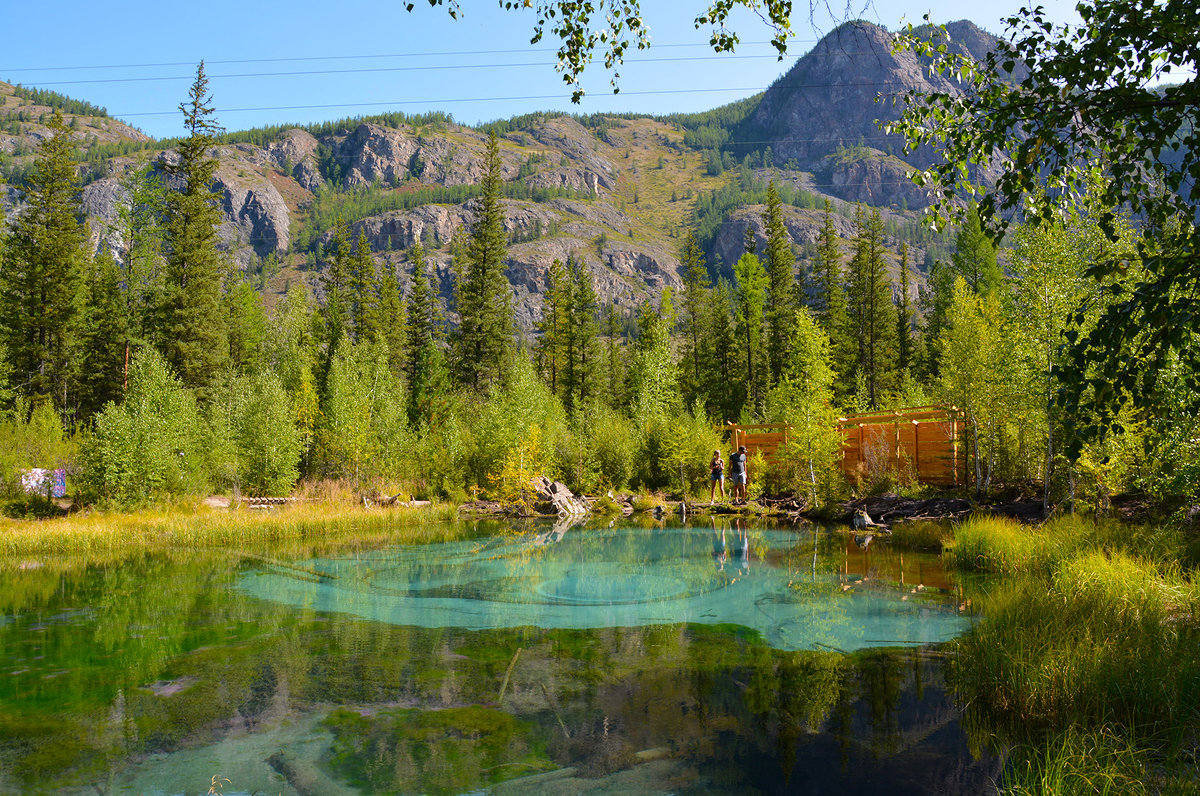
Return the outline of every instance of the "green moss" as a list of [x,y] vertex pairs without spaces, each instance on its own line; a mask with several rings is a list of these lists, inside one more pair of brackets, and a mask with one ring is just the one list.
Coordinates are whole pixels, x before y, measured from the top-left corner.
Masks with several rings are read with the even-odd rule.
[[534,737],[534,726],[498,709],[472,706],[434,711],[409,709],[384,711],[367,716],[343,709],[332,712],[323,724],[335,734],[328,766],[356,786],[375,792],[459,793],[485,787],[518,776],[554,768],[539,740]]

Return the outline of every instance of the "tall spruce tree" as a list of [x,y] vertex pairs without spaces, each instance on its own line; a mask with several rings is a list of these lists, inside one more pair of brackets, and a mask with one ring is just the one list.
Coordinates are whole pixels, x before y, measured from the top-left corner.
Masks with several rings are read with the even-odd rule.
[[378,316],[381,339],[388,345],[389,370],[398,377],[404,374],[407,318],[406,307],[401,295],[400,287],[393,264],[386,259],[379,271],[377,291],[379,299],[378,308]]
[[226,269],[218,245],[217,227],[222,220],[217,196],[213,189],[217,160],[210,152],[221,129],[212,117],[213,109],[202,61],[185,103],[180,103],[186,134],[177,147],[177,160],[163,163],[171,180],[166,205],[166,271],[163,322],[157,336],[166,358],[185,386],[195,389],[202,400],[207,400],[228,359],[228,339],[221,299],[222,278]]
[[832,204],[826,199],[824,207],[824,217],[817,244],[817,256],[814,270],[815,292],[814,312],[821,327],[829,338],[832,360],[835,371],[844,378],[835,380],[835,385],[845,385],[855,365],[857,351],[850,333],[847,302],[838,236],[833,220]]
[[570,334],[570,309],[572,301],[573,284],[566,266],[560,259],[555,258],[547,271],[547,286],[542,295],[542,317],[536,326],[541,335],[536,347],[536,354],[541,375],[555,395],[561,395],[563,376],[566,365],[568,338]]
[[374,259],[364,230],[360,229],[350,264],[349,304],[350,318],[354,331],[356,342],[376,342],[380,335],[378,281]]
[[955,250],[952,256],[953,267],[956,274],[964,279],[972,290],[981,295],[990,295],[999,287],[1003,280],[1003,272],[998,264],[996,248],[992,241],[983,232],[980,218],[976,207],[972,206],[965,215],[955,240]]
[[622,350],[623,334],[615,302],[610,300],[606,304],[604,314],[605,360],[607,401],[610,407],[616,408],[624,405],[625,401],[624,383],[625,385],[624,361]]
[[352,316],[349,305],[352,291],[351,283],[352,279],[351,246],[349,240],[349,227],[340,215],[336,220],[331,238],[325,249],[325,269],[322,275],[322,282],[324,293],[323,312],[325,327],[326,359],[331,360],[337,347],[348,334]]
[[408,415],[410,424],[436,426],[442,414],[442,403],[446,396],[448,375],[444,357],[440,345],[440,327],[435,294],[431,282],[423,247],[417,242],[408,251],[408,258],[412,264],[411,287],[407,304],[407,317],[405,354],[406,364],[405,371],[409,385]]
[[119,401],[123,396],[125,384],[127,329],[127,309],[120,271],[108,248],[104,247],[94,258],[88,273],[82,306],[79,337],[78,418],[85,421],[97,413],[110,401]]
[[891,283],[883,250],[883,222],[877,209],[868,216],[860,205],[856,215],[855,251],[850,264],[849,314],[858,352],[858,368],[864,378],[867,393],[865,399],[870,407],[878,407],[886,390],[894,386],[896,358],[896,316]]
[[73,159],[70,133],[57,110],[48,123],[50,135],[42,141],[26,191],[26,207],[16,218],[7,243],[3,269],[0,273],[0,328],[11,365],[10,382],[27,395],[51,399],[62,415],[70,412],[73,336],[87,259],[85,229],[82,223],[77,165]]
[[913,315],[910,296],[909,261],[909,251],[906,243],[901,242],[899,249],[899,294],[897,306],[897,367],[900,373],[909,372],[913,364],[914,350],[914,342],[912,334],[912,325]]
[[744,254],[733,267],[737,282],[736,317],[736,337],[741,350],[738,355],[745,368],[744,373],[747,395],[746,406],[755,417],[760,415],[765,401],[767,377],[766,339],[764,317],[769,280],[763,267],[756,255]]
[[682,321],[684,341],[681,359],[683,364],[681,378],[686,406],[691,406],[695,399],[704,392],[709,359],[704,350],[704,312],[710,287],[707,266],[694,232],[689,230],[683,244],[681,270],[683,278]]
[[743,380],[735,377],[738,368],[736,331],[733,320],[733,311],[735,290],[728,280],[721,278],[710,292],[706,312],[707,349],[711,350],[711,366],[706,387],[709,403],[719,418],[726,421],[739,419],[741,410],[746,401],[746,386]]
[[512,289],[505,273],[507,257],[507,237],[504,230],[500,161],[497,137],[494,132],[489,137],[485,158],[485,172],[482,184],[482,195],[475,205],[465,262],[456,264],[459,273],[455,291],[460,320],[456,349],[456,368],[460,382],[480,391],[501,379],[506,353],[511,349],[513,333]]
[[783,219],[782,203],[772,179],[768,188],[765,223],[766,245],[766,269],[769,281],[766,299],[767,360],[769,380],[768,386],[778,385],[789,355],[788,350],[791,338],[790,329],[795,317],[794,304],[796,293],[794,274],[795,257],[790,237]]
[[595,383],[596,379],[598,318],[598,302],[590,271],[582,259],[570,257],[567,264],[571,287],[567,354],[563,388],[564,407],[569,411],[581,408],[596,391]]

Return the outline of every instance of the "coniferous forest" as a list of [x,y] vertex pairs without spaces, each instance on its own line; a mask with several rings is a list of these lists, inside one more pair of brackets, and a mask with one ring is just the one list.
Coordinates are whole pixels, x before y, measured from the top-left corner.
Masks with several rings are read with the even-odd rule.
[[799,245],[789,235],[776,182],[719,200],[726,210],[755,201],[740,257],[724,264],[705,255],[717,194],[696,203],[695,226],[677,237],[681,282],[630,308],[600,298],[582,250],[552,262],[532,334],[517,329],[506,263],[511,238],[503,228],[504,203],[513,190],[501,174],[497,134],[508,127],[493,124],[483,172],[466,220],[448,244],[453,269],[449,301],[443,301],[421,241],[383,261],[340,213],[322,216],[331,229],[309,243],[319,273],[314,285],[294,284],[269,312],[250,275],[234,265],[217,234],[222,212],[212,186],[221,136],[202,65],[182,108],[185,133],[163,157],[128,175],[116,249],[93,245],[80,203],[83,168],[61,109],[56,109],[23,186],[25,208],[11,220],[3,245],[0,386],[6,436],[6,487],[15,512],[32,510],[15,483],[23,467],[65,467],[79,505],[138,505],[168,497],[221,492],[284,496],[301,484],[334,479],[357,489],[455,501],[474,495],[516,501],[531,475],[546,475],[586,494],[629,489],[692,496],[706,484],[708,456],[726,444],[716,428],[726,422],[791,424],[790,442],[773,460],[755,462],[754,494],[799,496],[813,507],[851,495],[916,486],[903,468],[881,466],[848,482],[838,468],[841,440],[835,420],[848,413],[938,404],[957,407],[967,429],[965,485],[979,498],[1002,492],[1107,508],[1111,496],[1134,491],[1162,500],[1192,497],[1200,478],[1196,416],[1187,412],[1187,370],[1169,365],[1160,371],[1150,400],[1116,406],[1108,433],[1081,443],[1058,398],[1067,340],[1088,334],[1116,298],[1088,269],[1113,256],[1137,263],[1133,225],[1099,193],[1079,195],[1051,224],[1012,227],[998,250],[972,208],[944,240],[945,257],[914,263],[876,209],[858,204],[845,237],[837,231],[833,207],[787,190],[790,206],[804,203],[824,219],[816,241]]
[[[1017,12],[1000,40],[965,22],[892,32],[848,21],[765,92],[701,114],[528,114],[468,127],[441,113],[397,114],[226,132],[202,62],[180,106],[181,135],[155,141],[90,102],[0,82],[0,565],[0,790],[177,788],[190,753],[237,746],[251,790],[468,792],[602,779],[606,791],[787,792],[820,782],[954,792],[1196,794],[1200,691],[1200,252],[1194,186],[1200,179],[1195,1],[1081,0],[1078,25],[1054,27],[1039,8]],[[844,467],[844,418],[932,407],[958,422],[954,483],[920,483],[918,462],[876,454]],[[573,88],[601,40],[613,58],[647,37],[636,3],[606,4],[610,38],[590,39],[592,4],[544,0],[534,33],[561,37],[559,71]],[[713,451],[731,464],[730,424],[787,429],[770,456],[751,451],[747,500],[711,499]],[[707,11],[717,51],[734,48],[724,20],[737,5],[760,12],[784,46],[792,5],[729,0]],[[838,115],[865,86],[917,73],[888,109]],[[832,74],[850,44],[875,47],[871,69],[895,57],[893,73]],[[231,781],[206,770],[214,794]]]

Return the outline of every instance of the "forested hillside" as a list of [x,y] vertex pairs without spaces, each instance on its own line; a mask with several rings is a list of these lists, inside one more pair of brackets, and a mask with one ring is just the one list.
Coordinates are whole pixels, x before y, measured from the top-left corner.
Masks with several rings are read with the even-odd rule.
[[[867,23],[850,23],[829,36],[764,94],[706,113],[661,117],[534,114],[471,128],[441,114],[396,115],[230,133],[220,129],[202,67],[185,103],[181,138],[154,142],[89,105],[54,94],[0,84],[6,227],[2,272],[0,401],[9,414],[15,468],[53,459],[73,462],[81,498],[119,503],[211,489],[287,492],[301,476],[390,480],[422,494],[461,497],[475,490],[511,499],[534,472],[551,473],[579,489],[635,487],[687,491],[700,485],[707,457],[720,443],[712,424],[732,420],[790,423],[794,442],[756,481],[756,489],[802,493],[812,503],[909,476],[883,464],[848,485],[837,472],[835,418],[844,412],[940,402],[958,406],[969,429],[970,484],[980,495],[1001,484],[1041,491],[1047,502],[1083,492],[1101,502],[1120,489],[1176,490],[1197,467],[1189,428],[1164,424],[1184,382],[1168,373],[1161,379],[1161,414],[1134,412],[1118,433],[1069,462],[1060,453],[1066,422],[1053,399],[1063,336],[1088,331],[1108,298],[1084,273],[1102,247],[1086,200],[1068,208],[1055,229],[1015,230],[997,252],[972,214],[960,228],[937,235],[922,220],[923,195],[903,175],[930,153],[908,154],[872,122],[895,117],[875,100],[903,90],[957,90],[947,80],[929,77],[917,55],[891,53],[891,34]],[[977,58],[993,40],[965,22],[949,28],[959,53]]]

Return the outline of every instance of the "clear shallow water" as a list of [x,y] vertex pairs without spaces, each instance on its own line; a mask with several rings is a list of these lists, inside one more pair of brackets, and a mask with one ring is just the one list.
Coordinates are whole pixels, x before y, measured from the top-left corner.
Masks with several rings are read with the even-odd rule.
[[973,754],[945,688],[942,656],[914,644],[951,637],[968,626],[963,596],[933,558],[874,546],[861,551],[843,535],[725,525],[684,528],[482,527],[451,541],[421,546],[326,543],[319,550],[195,551],[6,570],[0,583],[0,793],[206,793],[213,776],[228,778],[224,793],[602,793],[981,793],[997,773],[995,760]]
[[685,623],[739,626],[757,632],[769,647],[784,650],[831,648],[848,651],[874,646],[919,645],[947,641],[967,629],[970,620],[938,592],[851,580],[839,572],[811,570],[811,561],[795,556],[799,548],[812,548],[812,532],[701,527],[653,529],[616,528],[568,531],[555,541],[553,532],[391,548],[351,557],[316,559],[263,567],[242,575],[238,587],[263,599],[399,625],[464,628],[474,630],[523,627],[590,629]]

